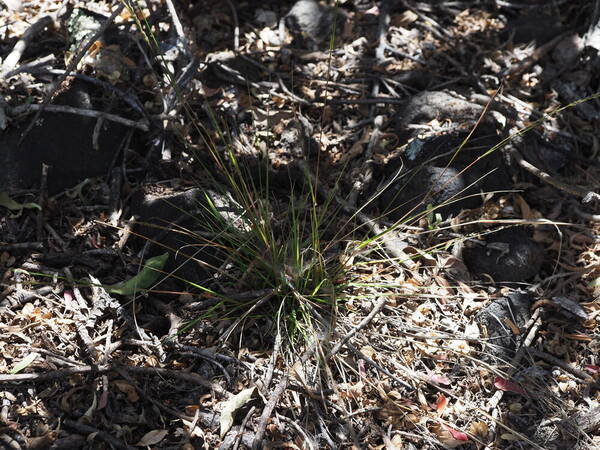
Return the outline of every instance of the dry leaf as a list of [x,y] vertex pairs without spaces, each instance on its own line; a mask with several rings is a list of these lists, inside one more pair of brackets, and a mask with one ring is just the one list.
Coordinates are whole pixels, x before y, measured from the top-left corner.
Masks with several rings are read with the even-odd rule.
[[135,387],[128,382],[123,380],[117,380],[113,382],[113,383],[118,390],[125,394],[129,402],[134,403],[139,400],[139,396]]
[[442,423],[441,426],[439,425],[434,426],[432,430],[436,435],[440,442],[444,445],[450,448],[455,448],[465,444],[469,441],[468,436],[464,433],[454,429]]
[[517,393],[526,396],[528,395],[526,391],[520,386],[516,383],[507,380],[501,377],[496,377],[494,384],[496,388],[503,391],[507,391]]
[[438,398],[436,402],[436,410],[439,415],[442,416],[448,404],[448,400],[443,394],[439,394]]
[[152,430],[144,435],[139,442],[134,445],[138,446],[142,446],[140,447],[154,445],[158,443],[163,440],[166,435],[168,434],[168,430]]
[[220,436],[222,439],[232,426],[233,424],[233,416],[236,411],[241,408],[252,399],[252,397],[257,387],[252,387],[244,390],[227,400],[221,413],[220,422]]
[[489,430],[488,424],[482,421],[477,421],[479,422],[473,422],[469,427],[469,433],[470,433],[483,439],[483,438],[487,438],[487,437]]

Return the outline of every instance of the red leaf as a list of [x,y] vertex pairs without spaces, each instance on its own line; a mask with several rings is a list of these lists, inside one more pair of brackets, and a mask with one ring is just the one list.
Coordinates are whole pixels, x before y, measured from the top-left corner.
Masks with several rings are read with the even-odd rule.
[[450,433],[455,440],[461,441],[465,441],[465,442],[469,440],[468,436],[464,433],[460,431],[454,429],[444,424],[442,424],[445,429]]
[[443,394],[439,394],[436,404],[436,408],[437,412],[441,415],[445,409],[448,404],[448,400]]
[[430,381],[438,384],[445,385],[447,386],[451,384],[451,380],[445,376],[433,374],[429,374],[429,379]]
[[494,385],[497,389],[504,391],[508,391],[520,394],[526,396],[528,395],[526,391],[520,386],[516,383],[512,382],[501,377],[496,377]]

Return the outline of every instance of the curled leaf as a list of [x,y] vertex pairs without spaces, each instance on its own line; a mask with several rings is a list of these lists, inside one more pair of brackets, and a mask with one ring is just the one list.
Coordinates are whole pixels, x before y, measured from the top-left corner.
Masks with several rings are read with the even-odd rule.
[[163,254],[149,259],[148,260],[140,272],[132,278],[126,281],[112,285],[104,286],[105,290],[110,293],[126,296],[131,295],[149,288],[160,278],[162,270],[168,258],[168,253]]
[[499,390],[512,392],[527,396],[527,392],[520,386],[516,383],[505,379],[501,377],[496,377],[494,385]]
[[164,439],[164,437],[168,434],[168,430],[152,430],[144,435],[139,442],[134,445],[144,447],[157,444]]
[[12,211],[16,211],[18,217],[23,209],[36,209],[41,210],[41,206],[36,203],[19,203],[10,198],[6,192],[0,192],[0,206],[4,207]]
[[20,372],[26,368],[31,364],[40,356],[39,354],[35,352],[31,352],[24,358],[18,363],[15,366],[10,372],[12,374],[16,374]]
[[220,437],[223,438],[233,425],[233,416],[236,411],[241,408],[250,401],[256,388],[252,387],[244,390],[229,399],[225,404],[220,416]]
[[448,400],[443,394],[439,394],[438,398],[436,402],[436,410],[438,414],[442,415],[448,404]]

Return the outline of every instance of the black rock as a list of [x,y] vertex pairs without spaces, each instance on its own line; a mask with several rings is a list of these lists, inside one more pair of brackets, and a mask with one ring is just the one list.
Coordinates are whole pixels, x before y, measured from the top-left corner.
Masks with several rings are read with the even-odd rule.
[[[137,217],[136,233],[143,238],[137,240],[140,245],[149,245],[145,256],[156,256],[168,251],[169,257],[164,270],[171,272],[182,279],[196,283],[201,283],[215,273],[215,269],[225,260],[225,255],[219,250],[218,239],[219,232],[224,232],[228,226],[236,227],[235,219],[240,216],[240,210],[228,196],[211,191],[192,189],[182,192],[161,191],[157,186],[148,186],[132,195],[131,211]],[[209,203],[215,206],[215,213],[209,212],[213,208]]]
[[[413,140],[405,150],[402,163],[404,172],[413,169],[411,173],[390,184],[379,197],[380,210],[386,214],[393,220],[399,220],[407,214],[413,215],[424,211],[429,205],[434,206],[444,205],[434,210],[445,218],[450,215],[457,215],[461,209],[475,208],[483,202],[480,192],[486,193],[509,190],[512,186],[501,154],[497,150],[483,157],[484,153],[493,147],[500,139],[491,129],[482,128],[457,154],[456,152],[468,133],[454,133],[430,138]],[[392,167],[386,169],[388,179],[393,176]]]
[[386,214],[394,221],[407,219],[411,216],[423,211],[429,205],[434,206],[443,205],[436,208],[434,212],[446,216],[450,214],[456,215],[461,209],[477,207],[478,198],[467,196],[478,193],[473,187],[468,189],[463,176],[455,169],[451,167],[446,168],[442,167],[426,166],[422,170],[416,171],[407,181],[401,180],[394,183],[382,193],[380,201],[382,205],[387,205]]
[[514,44],[527,44],[534,42],[538,47],[549,41],[557,36],[563,31],[563,27],[561,26],[559,16],[552,14],[546,14],[532,8],[529,12],[519,14],[513,18],[509,19],[506,27],[501,34],[502,40],[507,40],[511,37]]
[[539,273],[544,259],[544,252],[541,246],[530,239],[523,228],[509,228],[487,235],[483,244],[476,243],[468,241],[462,251],[462,258],[471,273],[480,276],[487,273],[497,282],[522,282],[530,279]]
[[397,131],[401,133],[408,124],[423,123],[427,123],[434,119],[442,120],[449,119],[456,123],[465,122],[471,122],[474,124],[481,115],[484,109],[481,105],[473,103],[456,95],[442,91],[425,91],[411,97],[409,101],[404,105],[396,116],[397,121],[396,126]]
[[516,336],[511,328],[507,324],[508,320],[520,328],[524,327],[531,316],[530,309],[532,302],[531,297],[527,294],[518,291],[512,293],[506,297],[496,299],[479,312],[476,316],[476,321],[481,325],[485,326],[488,338],[486,348],[484,355],[490,356],[506,361],[510,359],[514,354],[517,345]]
[[[20,143],[22,136],[29,123],[26,119],[20,124],[10,127],[0,135],[0,191],[9,191],[32,188],[39,185],[43,163],[50,165],[47,181],[48,193],[54,194],[78,184],[86,178],[102,176],[106,174],[125,137],[126,127],[113,122],[103,121],[98,136],[98,149],[94,148],[93,137],[97,119],[74,114],[43,112],[32,129]],[[59,96],[54,103],[88,109],[95,107],[85,86],[81,83],[74,83],[71,88]],[[32,120],[35,115],[31,114],[26,118]]]

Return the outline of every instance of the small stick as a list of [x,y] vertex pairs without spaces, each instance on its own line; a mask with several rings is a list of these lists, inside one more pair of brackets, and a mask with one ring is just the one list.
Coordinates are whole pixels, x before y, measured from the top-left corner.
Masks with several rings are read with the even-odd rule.
[[533,356],[544,360],[549,363],[559,367],[570,373],[578,378],[588,382],[592,382],[594,381],[593,377],[589,374],[580,369],[576,368],[572,366],[566,362],[556,357],[545,352],[539,350],[535,348],[528,348],[528,352],[532,354]]
[[255,412],[257,407],[253,406],[252,406],[244,418],[236,434],[235,443],[233,447],[233,450],[237,450],[238,449],[242,439],[246,425],[249,420]]
[[356,333],[368,325],[373,319],[381,310],[384,306],[386,302],[386,298],[382,296],[376,304],[371,312],[355,327],[348,333],[343,337],[340,340],[334,347],[331,351],[328,356],[330,358],[334,356],[346,343],[349,339],[353,337]]
[[32,291],[20,289],[17,289],[16,292],[10,292],[5,298],[0,301],[0,308],[9,307],[16,307],[26,303],[31,300],[35,298],[40,298],[52,292],[53,288],[50,286],[45,286],[35,291]]
[[239,23],[237,13],[235,6],[232,2],[231,0],[226,0],[230,8],[232,14],[232,18],[234,23],[234,50],[236,54],[239,50]]
[[545,44],[539,47],[528,57],[522,61],[517,64],[511,66],[503,75],[514,76],[519,74],[531,67],[552,50],[569,32],[564,32]]
[[43,242],[24,242],[22,243],[16,243],[0,245],[0,251],[4,251],[23,250],[25,249],[30,250],[44,250]]
[[47,202],[47,182],[49,165],[42,163],[41,177],[39,193],[38,202],[40,209],[37,213],[36,222],[36,234],[39,241],[43,241],[44,216],[44,212],[45,206]]
[[93,434],[111,446],[116,448],[128,450],[132,450],[136,448],[128,445],[124,443],[110,434],[106,432],[91,426],[78,422],[69,419],[65,419],[63,423],[67,428],[71,428],[81,433],[89,435]]
[[2,69],[0,72],[0,79],[5,79],[7,74],[15,68],[22,56],[28,45],[34,37],[46,27],[50,25],[53,21],[53,18],[49,15],[45,15],[39,19],[27,29],[19,41],[18,40],[11,52],[5,59],[2,65]]
[[23,72],[35,72],[40,71],[45,69],[47,65],[55,61],[56,57],[53,55],[47,55],[22,65],[4,73],[4,78],[8,79],[13,76]]
[[63,75],[59,76],[58,80],[56,80],[51,91],[46,96],[44,102],[40,105],[41,109],[37,110],[36,114],[20,138],[19,144],[21,144],[34,126],[44,108],[48,106],[54,95],[58,90],[61,84],[74,69],[95,42],[101,37],[104,32],[113,21],[123,10],[125,6],[125,3],[121,3],[106,21],[81,49],[69,64]]
[[600,195],[594,192],[575,186],[570,185],[555,179],[549,174],[539,169],[524,159],[518,150],[512,147],[509,151],[519,165],[520,166],[543,181],[558,189],[578,197],[582,197],[584,202],[584,203],[588,202],[592,199],[600,200]]
[[125,126],[135,128],[147,132],[149,131],[149,127],[146,121],[135,121],[121,117],[116,115],[95,110],[78,108],[65,105],[48,105],[44,106],[44,104],[25,104],[16,107],[8,108],[8,113],[13,116],[18,114],[27,113],[31,111],[35,111],[39,113],[44,110],[44,111],[81,115],[82,116],[108,120],[114,122],[119,123]]
[[[264,408],[257,426],[252,444],[252,450],[257,450],[263,447],[263,439],[268,421],[281,396],[287,387],[289,382],[289,377],[290,369],[288,369],[279,382],[273,391],[267,403]],[[317,348],[313,345],[299,358],[299,363],[303,365]]]
[[186,54],[190,54],[190,48],[189,43],[180,20],[178,16],[174,5],[173,0],[166,0],[167,6],[173,22],[176,31],[179,37],[185,48]]

